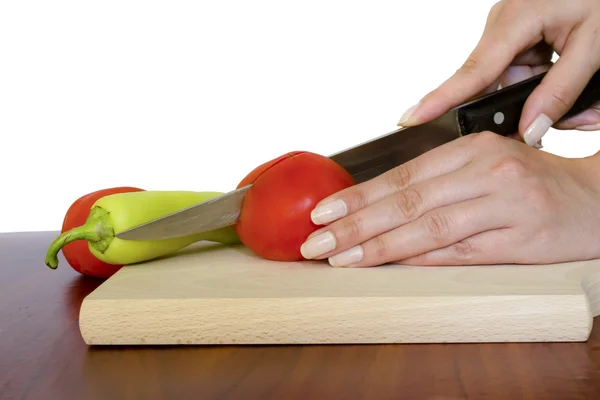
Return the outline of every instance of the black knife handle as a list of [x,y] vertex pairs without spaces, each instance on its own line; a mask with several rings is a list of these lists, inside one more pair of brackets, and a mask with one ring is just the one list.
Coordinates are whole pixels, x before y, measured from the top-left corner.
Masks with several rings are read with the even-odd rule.
[[[527,98],[542,80],[546,72],[531,78],[483,96],[468,103],[458,109],[458,121],[463,135],[484,131],[491,131],[504,136],[511,135],[518,131],[518,126],[524,104]],[[575,115],[587,109],[600,100],[600,71],[597,71],[591,79],[572,107],[561,119]]]

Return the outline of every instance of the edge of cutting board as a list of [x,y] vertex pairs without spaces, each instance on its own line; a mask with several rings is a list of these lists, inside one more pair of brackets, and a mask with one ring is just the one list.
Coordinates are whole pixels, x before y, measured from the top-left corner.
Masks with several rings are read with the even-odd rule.
[[575,342],[588,340],[596,316],[600,315],[600,260],[548,265],[526,266],[511,265],[455,267],[418,267],[389,265],[366,269],[336,269],[322,262],[281,263],[260,259],[243,246],[224,246],[201,243],[167,257],[123,268],[88,295],[82,302],[79,319],[82,337],[88,345],[205,345],[350,344],[516,342]]

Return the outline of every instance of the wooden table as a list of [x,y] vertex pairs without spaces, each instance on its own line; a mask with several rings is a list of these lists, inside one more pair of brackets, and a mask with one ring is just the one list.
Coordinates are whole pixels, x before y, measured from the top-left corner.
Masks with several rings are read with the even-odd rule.
[[88,347],[82,341],[78,327],[78,313],[82,299],[99,285],[102,281],[82,277],[72,270],[61,256],[59,268],[51,271],[43,264],[46,247],[55,236],[54,232],[0,234],[0,399],[86,399],[245,399],[524,399],[600,399],[600,329],[596,327],[588,343],[387,345],[216,347]]

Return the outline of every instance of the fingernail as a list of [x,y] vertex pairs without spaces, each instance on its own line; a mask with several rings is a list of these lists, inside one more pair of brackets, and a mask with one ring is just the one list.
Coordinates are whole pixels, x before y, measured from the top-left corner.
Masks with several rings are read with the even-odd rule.
[[414,113],[420,104],[420,102],[407,109],[404,113],[397,124],[399,126],[401,126],[405,124],[410,121],[410,120],[413,116]]
[[309,239],[301,245],[300,251],[303,257],[307,259],[312,259],[320,256],[330,251],[335,249],[336,245],[336,240],[334,235],[330,232],[325,232]]
[[525,142],[530,146],[533,146],[540,141],[553,124],[552,120],[548,116],[544,114],[540,114],[527,129],[525,132],[524,137]]
[[363,249],[361,245],[357,245],[328,259],[330,265],[334,267],[348,267],[360,262],[362,259],[364,254]]
[[[576,130],[585,131],[591,131],[600,130],[600,122],[596,124],[586,125],[582,125],[575,128]],[[597,105],[591,108],[595,111],[595,112],[600,113],[600,105]]]
[[536,148],[538,149],[542,149],[543,147],[541,139],[540,141],[539,141],[532,146]]
[[345,216],[347,212],[347,207],[345,203],[341,200],[335,200],[316,207],[311,213],[311,218],[313,222],[318,225],[322,225],[328,223]]
[[591,131],[600,130],[600,122],[599,124],[591,125],[585,125],[579,126],[575,128],[576,130],[585,131]]

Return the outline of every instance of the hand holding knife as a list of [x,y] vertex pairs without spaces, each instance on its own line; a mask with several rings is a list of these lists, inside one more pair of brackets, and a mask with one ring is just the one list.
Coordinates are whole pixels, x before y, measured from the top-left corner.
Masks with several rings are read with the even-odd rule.
[[[329,157],[347,170],[358,183],[366,182],[435,148],[470,134],[485,131],[491,131],[504,136],[513,135],[517,130],[523,107],[527,98],[542,80],[545,72],[532,78],[478,98],[456,107],[430,122],[412,127],[402,128],[332,155]],[[252,185],[248,185],[215,198],[116,234],[120,239],[133,240],[154,240],[177,237],[203,232],[235,224],[238,219],[244,196]],[[563,118],[567,118],[581,112],[600,100],[600,72],[596,72],[575,103]]]

